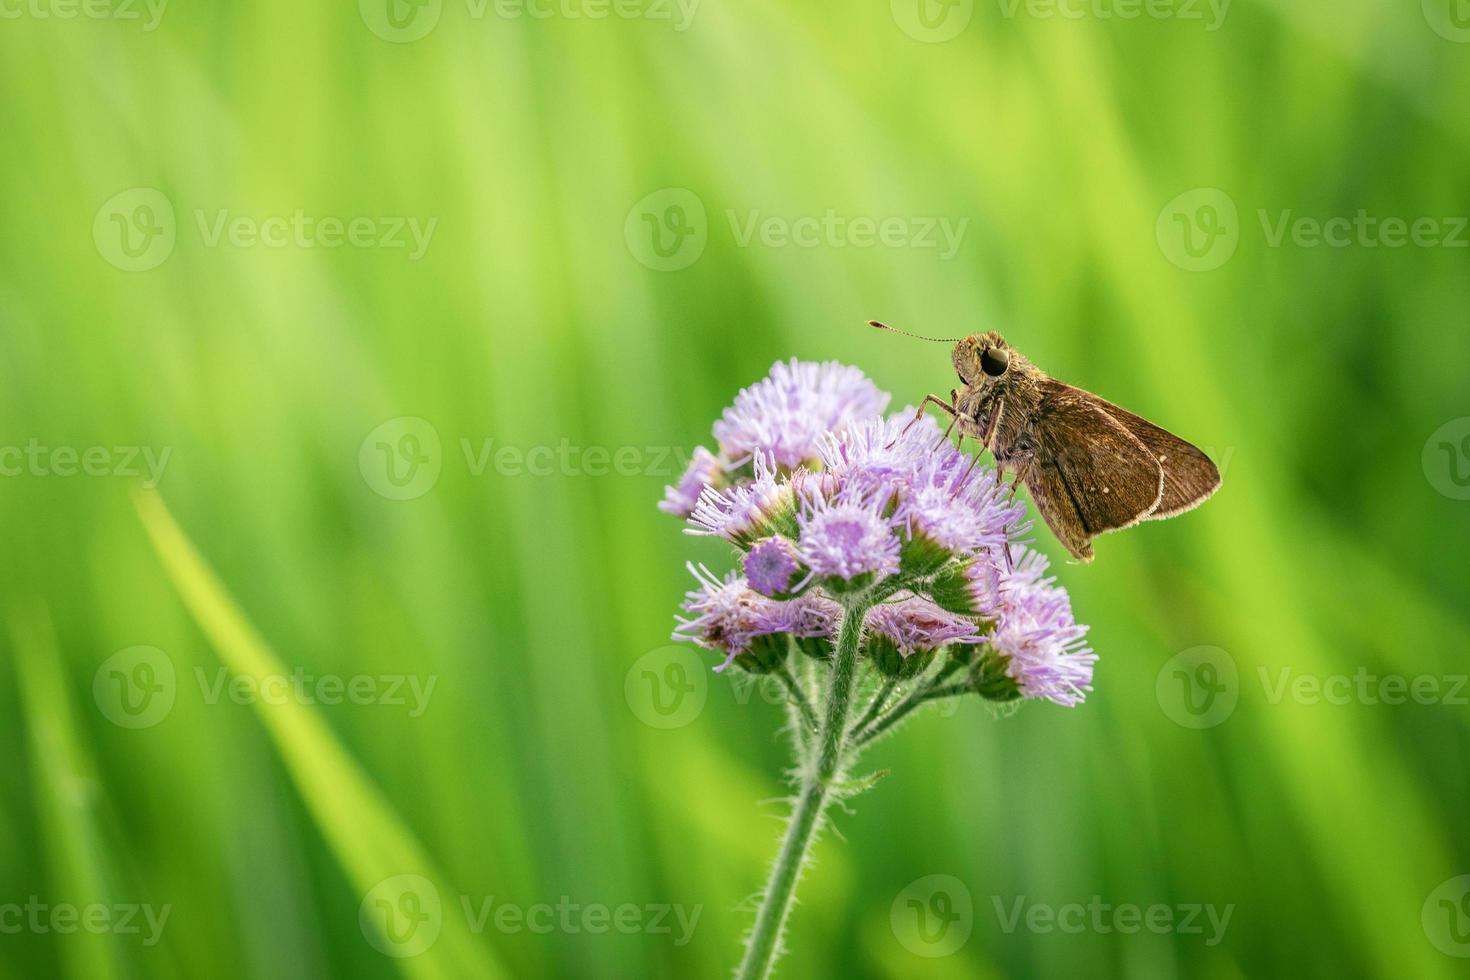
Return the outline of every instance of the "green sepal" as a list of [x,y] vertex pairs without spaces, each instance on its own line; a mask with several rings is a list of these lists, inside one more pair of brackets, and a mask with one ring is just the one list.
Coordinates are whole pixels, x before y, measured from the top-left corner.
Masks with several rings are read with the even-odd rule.
[[735,657],[734,664],[746,672],[754,674],[768,674],[780,668],[785,662],[788,652],[788,634],[765,634],[754,638],[749,648]]
[[904,541],[900,555],[901,568],[905,574],[917,577],[922,577],[930,575],[941,569],[952,557],[952,552],[920,531]]
[[921,674],[933,661],[936,651],[932,650],[924,651],[905,656],[899,650],[891,638],[878,633],[869,633],[865,641],[866,654],[879,672],[885,677],[900,680],[909,680]]
[[809,658],[820,661],[831,660],[833,644],[829,638],[819,636],[817,637],[796,637],[795,642],[797,650]]
[[1022,695],[1019,688],[1006,671],[1003,659],[991,648],[987,646],[984,650],[984,655],[980,657],[971,669],[971,676],[976,692],[989,701],[1008,702],[1020,699]]
[[792,501],[773,514],[767,524],[767,536],[778,535],[789,539],[794,542],[800,538],[800,530],[797,518],[797,509],[795,503],[795,495],[792,493]]
[[875,574],[871,572],[864,572],[850,579],[845,579],[835,576],[824,578],[821,584],[834,595],[849,595],[864,592],[875,582]]
[[938,572],[925,589],[930,599],[941,608],[949,612],[964,616],[974,617],[981,613],[971,588],[971,583],[966,571],[971,563],[951,564]]

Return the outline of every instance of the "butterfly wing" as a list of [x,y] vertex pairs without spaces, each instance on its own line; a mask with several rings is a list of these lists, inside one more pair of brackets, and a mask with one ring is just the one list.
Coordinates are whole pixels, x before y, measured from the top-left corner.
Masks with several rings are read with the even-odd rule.
[[1164,472],[1164,492],[1158,506],[1146,516],[1147,520],[1163,519],[1191,510],[1212,495],[1221,483],[1221,476],[1216,466],[1205,453],[1193,445],[1143,418],[1087,392],[1082,392],[1127,429],[1155,456]]
[[1047,378],[1042,384],[1042,397],[1030,423],[1034,450],[1020,475],[1048,526],[1074,557],[1087,562],[1093,556],[1090,540],[1099,534],[1131,526],[1146,518],[1159,506],[1164,494],[1164,471],[1148,446],[1102,407],[1107,404],[1082,390]]

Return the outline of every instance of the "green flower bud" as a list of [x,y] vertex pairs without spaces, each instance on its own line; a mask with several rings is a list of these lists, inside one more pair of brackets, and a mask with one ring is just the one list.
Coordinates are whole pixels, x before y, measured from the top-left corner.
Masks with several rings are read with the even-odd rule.
[[883,676],[899,680],[909,680],[919,675],[932,663],[936,653],[934,649],[918,652],[905,656],[899,650],[894,640],[881,633],[873,632],[868,634],[865,640],[865,653]]

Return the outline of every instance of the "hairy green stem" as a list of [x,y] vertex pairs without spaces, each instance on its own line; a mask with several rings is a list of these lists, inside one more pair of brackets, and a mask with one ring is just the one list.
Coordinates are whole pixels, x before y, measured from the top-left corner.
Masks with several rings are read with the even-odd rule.
[[867,710],[852,727],[852,732],[859,732],[870,723],[881,713],[897,684],[897,679],[887,679],[873,698]]
[[963,665],[958,661],[952,658],[928,679],[927,683],[915,689],[890,712],[875,722],[865,722],[866,727],[859,726],[855,728],[850,741],[854,748],[863,746],[896,724],[913,711],[933,699],[963,693],[971,688],[968,683],[958,684],[942,687],[941,683]]
[[794,897],[795,888],[841,768],[848,715],[852,699],[862,622],[870,603],[859,600],[845,610],[834,658],[824,718],[815,756],[803,769],[797,803],[779,850],[736,976],[737,980],[761,980],[768,977],[781,948],[781,941]]
[[818,723],[816,714],[807,697],[806,693],[786,665],[782,664],[776,672],[779,678],[788,691],[791,701],[799,711],[801,719],[807,731],[815,731]]

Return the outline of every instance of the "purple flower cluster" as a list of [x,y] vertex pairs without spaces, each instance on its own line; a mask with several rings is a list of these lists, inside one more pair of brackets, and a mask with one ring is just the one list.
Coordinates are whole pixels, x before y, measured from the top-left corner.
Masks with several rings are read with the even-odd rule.
[[731,572],[722,581],[703,566],[690,563],[687,567],[700,585],[687,593],[682,607],[691,617],[681,617],[673,635],[675,639],[690,640],[703,647],[726,653],[726,659],[715,671],[722,671],[761,636],[788,635],[800,638],[834,638],[843,612],[837,603],[818,593],[812,593],[784,602],[775,601],[751,589],[746,579]]
[[687,533],[720,537],[739,548],[742,574],[719,580],[702,567],[694,571],[700,587],[688,593],[675,636],[727,654],[721,670],[763,638],[833,639],[847,602],[873,603],[863,623],[874,644],[903,658],[949,647],[980,647],[1020,694],[1074,706],[1089,691],[1095,655],[1082,643],[1086,628],[1073,621],[1067,593],[1045,574],[1045,558],[1020,546],[1025,511],[990,469],[946,442],[933,419],[908,410],[884,417],[889,398],[856,368],[794,361],[776,364],[767,378],[743,390],[713,429],[720,453],[699,450],[679,485],[668,488],[660,508],[688,518]]
[[798,522],[800,530],[797,552],[804,564],[815,574],[831,581],[850,582],[861,577],[886,578],[899,570],[900,543],[893,518],[889,514],[891,495],[877,489],[848,483],[831,494],[812,493],[806,497]]
[[1003,663],[1005,671],[1024,697],[1043,698],[1071,707],[1081,702],[1090,690],[1096,656],[1084,642],[1088,627],[1075,622],[1066,590],[1055,584],[1055,578],[1045,576],[1049,563],[1045,555],[1018,545],[1011,548],[1013,562],[996,566],[973,565],[967,570],[978,609],[996,624],[989,643]]
[[723,455],[737,466],[756,453],[770,454],[778,466],[794,468],[815,458],[821,437],[852,422],[881,414],[890,400],[859,369],[834,362],[819,363],[792,361],[774,364],[767,378],[742,390],[713,428]]
[[951,644],[977,644],[982,642],[979,625],[975,620],[945,610],[925,598],[910,594],[904,594],[897,598],[878,605],[869,612],[865,621],[869,633],[884,637],[891,641],[901,655],[907,656],[932,650]]

